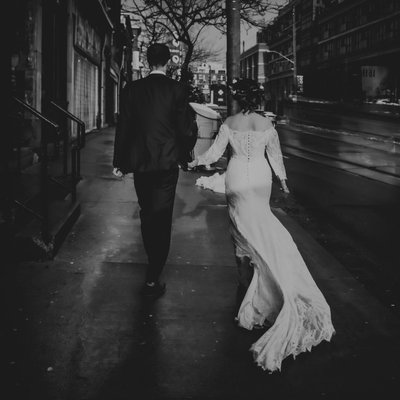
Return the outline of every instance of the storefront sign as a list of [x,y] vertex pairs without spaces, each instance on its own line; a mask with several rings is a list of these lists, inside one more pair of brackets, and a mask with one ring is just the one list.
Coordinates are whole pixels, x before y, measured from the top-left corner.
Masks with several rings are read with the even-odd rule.
[[365,97],[372,98],[383,97],[387,95],[388,83],[387,77],[389,72],[388,68],[384,66],[361,66],[361,77],[362,89]]
[[304,76],[302,75],[297,75],[297,93],[299,94],[303,93],[304,87]]
[[168,43],[168,45],[170,50],[171,58],[172,63],[176,65],[180,65],[182,60],[181,53],[181,43],[176,39],[178,36],[176,32],[170,39]]

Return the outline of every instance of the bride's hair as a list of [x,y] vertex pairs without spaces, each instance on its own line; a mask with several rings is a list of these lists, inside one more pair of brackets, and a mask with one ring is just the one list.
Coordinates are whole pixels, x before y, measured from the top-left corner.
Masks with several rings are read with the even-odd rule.
[[264,95],[264,89],[262,85],[255,81],[247,78],[241,78],[237,79],[233,79],[232,84],[229,88],[231,93],[233,97],[238,103],[242,112],[244,113],[249,112],[254,112],[260,106],[262,98]]

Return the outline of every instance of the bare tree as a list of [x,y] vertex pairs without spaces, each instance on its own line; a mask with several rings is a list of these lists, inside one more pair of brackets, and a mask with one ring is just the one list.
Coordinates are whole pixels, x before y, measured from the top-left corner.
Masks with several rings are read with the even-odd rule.
[[[124,4],[124,10],[132,13],[139,17],[144,27],[154,40],[151,41],[156,41],[164,37],[168,34],[173,36],[177,40],[183,43],[185,47],[185,57],[181,67],[181,80],[187,81],[189,64],[193,59],[194,56],[205,55],[206,49],[201,50],[201,46],[197,46],[200,40],[203,29],[208,26],[213,26],[224,33],[226,27],[225,0],[126,0]],[[265,13],[278,9],[277,1],[271,0],[242,0],[241,5],[241,16],[242,20],[250,24],[258,26],[263,26],[263,21],[262,17]],[[196,47],[198,50],[196,54]]]
[[190,62],[197,62],[214,61],[218,60],[223,49],[224,48],[217,48],[211,44],[207,42],[204,38],[199,38],[197,42],[195,43],[192,56]]

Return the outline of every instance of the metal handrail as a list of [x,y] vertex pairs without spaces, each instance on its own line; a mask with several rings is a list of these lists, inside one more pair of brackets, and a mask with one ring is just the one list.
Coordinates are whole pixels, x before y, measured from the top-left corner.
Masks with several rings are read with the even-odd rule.
[[56,103],[53,101],[51,99],[49,103],[61,112],[67,117],[72,120],[76,122],[81,129],[80,131],[78,128],[78,142],[80,147],[83,147],[84,143],[85,127],[85,125],[84,121],[80,119],[73,114]]
[[50,103],[50,104],[54,106],[62,112],[71,119],[80,124],[84,125],[84,122],[73,114],[56,103],[55,102],[51,100]]
[[[73,179],[72,186],[72,201],[76,201],[76,184],[81,177],[80,174],[80,149],[84,147],[85,141],[85,133],[86,127],[84,122],[76,116],[56,103],[50,99],[49,104],[62,113],[65,117],[70,119],[78,124],[77,137],[77,145],[73,145],[71,149],[71,157],[72,155],[71,166],[72,169],[71,174]],[[69,143],[69,135],[67,130],[64,139],[64,159],[63,161],[64,175],[67,175],[68,165],[68,154],[67,154]]]
[[13,100],[37,117],[42,121],[49,125],[53,128],[57,130],[59,130],[59,125],[50,120],[37,110],[25,102],[20,99],[16,97],[13,97]]
[[[21,207],[37,218],[41,221],[41,232],[43,241],[47,243],[51,240],[49,228],[49,215],[48,182],[48,151],[47,146],[48,144],[47,135],[42,133],[41,140],[41,145],[42,153],[41,151],[40,186],[41,214],[39,214],[32,209],[13,199],[14,203],[18,206]],[[46,124],[58,134],[60,129],[58,124],[55,123],[46,117],[40,112],[22,100],[14,96],[12,100]]]

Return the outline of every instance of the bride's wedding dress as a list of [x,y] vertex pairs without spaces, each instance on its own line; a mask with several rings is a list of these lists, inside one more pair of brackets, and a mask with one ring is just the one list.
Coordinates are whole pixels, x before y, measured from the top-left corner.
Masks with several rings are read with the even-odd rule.
[[196,181],[196,185],[202,187],[202,188],[211,190],[218,193],[225,193],[225,173],[219,173],[217,172],[210,176],[203,176],[199,177]]
[[265,131],[235,131],[223,124],[213,144],[206,153],[198,157],[198,165],[208,165],[217,161],[222,155],[228,143],[232,146],[232,155],[227,168],[225,180],[225,188],[231,225],[231,231],[237,257],[249,257],[254,267],[253,278],[239,309],[237,319],[240,326],[250,330],[256,325],[261,325],[266,321],[273,325],[251,347],[255,362],[265,370],[280,370],[283,359],[290,355],[296,356],[325,340],[329,341],[334,333],[329,306],[308,270],[290,234],[273,214],[269,206],[272,181],[271,169],[265,157],[265,151],[276,175],[281,179],[286,178],[277,131],[272,127]]

